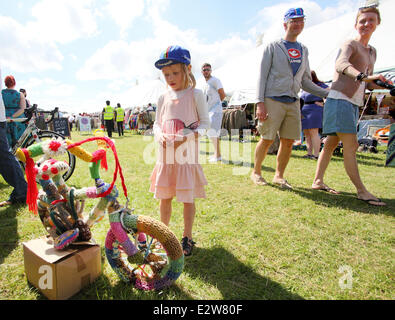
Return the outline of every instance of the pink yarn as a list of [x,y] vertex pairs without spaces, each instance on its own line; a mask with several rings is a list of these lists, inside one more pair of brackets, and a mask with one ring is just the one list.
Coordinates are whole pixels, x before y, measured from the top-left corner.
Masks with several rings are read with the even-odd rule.
[[105,247],[110,250],[114,249],[113,248],[113,242],[117,241],[116,240],[115,236],[112,231],[111,228],[108,232],[105,243]]
[[86,189],[86,194],[88,198],[93,199],[97,198],[96,189],[96,187],[90,187]]
[[111,224],[111,228],[117,240],[121,243],[125,242],[125,241],[129,240],[127,234],[123,228],[120,222],[114,222],[112,223]]
[[138,241],[143,243],[146,242],[146,237],[145,233],[139,233],[138,237]]

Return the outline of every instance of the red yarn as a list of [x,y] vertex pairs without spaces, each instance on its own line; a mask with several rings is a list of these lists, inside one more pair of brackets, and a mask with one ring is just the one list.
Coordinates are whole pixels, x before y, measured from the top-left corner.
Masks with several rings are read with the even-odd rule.
[[104,149],[100,149],[96,151],[92,154],[93,157],[91,162],[97,163],[96,162],[100,160],[101,160],[101,168],[106,170],[107,172],[108,168],[106,156],[106,152]]
[[33,160],[29,155],[29,153],[27,149],[21,149],[24,153],[26,160],[26,167],[25,169],[28,187],[27,190],[26,204],[28,205],[30,211],[37,215],[38,211],[37,204],[38,190],[36,182],[36,178],[37,170],[34,169],[35,164]]
[[105,192],[99,195],[98,196],[98,197],[103,198],[110,194],[113,189],[114,186],[117,178],[118,172],[119,171],[120,176],[123,190],[126,198],[128,197],[127,194],[127,190],[124,179],[121,166],[120,165],[116,149],[114,144],[112,140],[106,137],[93,137],[82,141],[72,144],[67,147],[67,149],[70,149],[81,145],[85,143],[93,141],[102,140],[106,142],[113,152],[115,160],[115,165],[116,165],[112,183],[111,184],[109,189]]
[[53,205],[53,206],[59,203],[67,203],[67,200],[66,199],[62,199],[60,200],[56,200],[52,202],[51,201],[51,205]]
[[52,151],[57,152],[59,148],[60,148],[62,144],[58,141],[51,141],[49,145],[49,147]]
[[101,168],[107,171],[108,169],[108,165],[107,161],[106,152],[105,152],[101,162]]

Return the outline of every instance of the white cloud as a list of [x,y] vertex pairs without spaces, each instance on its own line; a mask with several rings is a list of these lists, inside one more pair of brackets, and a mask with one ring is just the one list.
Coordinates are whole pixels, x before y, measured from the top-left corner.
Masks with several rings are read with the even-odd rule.
[[127,29],[132,25],[135,19],[143,15],[145,6],[144,0],[107,0],[107,4],[105,8],[106,11],[114,21],[121,29],[121,36],[125,38]]
[[45,39],[39,38],[32,38],[29,28],[22,25],[12,18],[8,17],[0,16],[0,42],[5,44],[0,51],[0,59],[3,66],[5,65],[10,69],[17,72],[26,72],[50,70],[61,70],[62,68],[61,63],[63,59],[63,56],[57,47],[53,43],[45,41]]
[[93,36],[98,33],[96,19],[97,11],[93,8],[94,0],[41,0],[33,6],[31,12],[32,18],[25,23],[21,23],[10,17],[0,16],[0,41],[5,44],[0,52],[0,59],[1,63],[16,72],[36,72],[50,70],[62,70],[62,62],[64,58],[59,48],[59,44],[66,44],[81,38]]
[[66,84],[51,78],[38,78],[34,77],[27,80],[25,86],[28,93],[32,93],[32,95],[41,95],[45,96],[53,100],[53,98],[58,98],[62,99],[73,95],[77,88],[73,85]]
[[34,38],[39,38],[44,39],[49,42],[54,42],[63,44],[68,43],[80,38],[92,36],[97,33],[97,27],[94,11],[94,0],[42,0],[32,7],[32,16],[36,19],[27,23],[27,27],[30,31],[30,36]]
[[128,42],[123,40],[109,42],[103,47],[99,49],[87,60],[82,68],[78,72],[76,77],[80,80],[105,80],[120,79],[130,81],[132,85],[137,78],[141,82],[157,78],[160,73],[154,66],[154,62],[158,59],[160,53],[170,45],[180,45],[186,48],[191,52],[193,69],[196,77],[200,77],[200,67],[203,62],[210,61],[215,69],[223,65],[227,59],[237,56],[254,47],[254,42],[249,39],[242,39],[237,35],[232,35],[225,39],[211,44],[202,42],[199,38],[197,30],[191,29],[182,30],[177,26],[162,18],[163,12],[168,4],[168,0],[160,1],[147,1],[147,18],[151,23],[153,30],[153,35],[145,40]]

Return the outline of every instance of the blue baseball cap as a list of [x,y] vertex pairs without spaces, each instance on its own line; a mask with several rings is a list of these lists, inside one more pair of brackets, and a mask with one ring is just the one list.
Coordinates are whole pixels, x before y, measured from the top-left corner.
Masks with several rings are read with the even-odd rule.
[[284,22],[290,21],[288,19],[299,18],[305,17],[304,12],[305,11],[301,8],[290,8],[286,13],[284,17]]
[[191,57],[189,51],[179,46],[169,46],[165,51],[161,53],[159,60],[155,63],[155,67],[159,69],[161,69],[164,67],[179,63],[182,63],[186,65],[190,65],[191,61]]

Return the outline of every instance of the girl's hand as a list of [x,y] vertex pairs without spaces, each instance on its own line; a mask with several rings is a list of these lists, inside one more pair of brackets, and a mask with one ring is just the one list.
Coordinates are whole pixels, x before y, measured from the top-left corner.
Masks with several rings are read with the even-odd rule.
[[174,148],[176,149],[188,140],[187,136],[176,136],[176,139],[174,141]]
[[169,139],[167,139],[165,134],[161,133],[163,134],[160,134],[159,138],[158,141],[159,139],[159,143],[165,150],[167,146],[167,140]]

